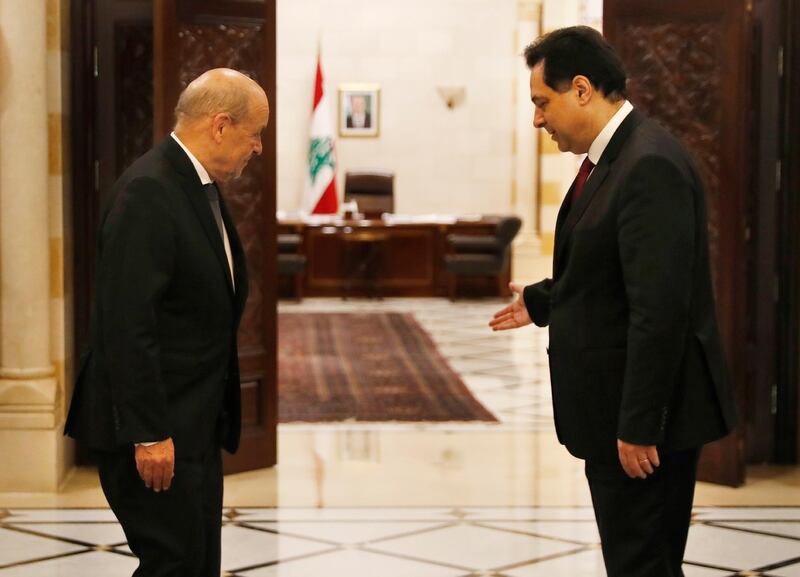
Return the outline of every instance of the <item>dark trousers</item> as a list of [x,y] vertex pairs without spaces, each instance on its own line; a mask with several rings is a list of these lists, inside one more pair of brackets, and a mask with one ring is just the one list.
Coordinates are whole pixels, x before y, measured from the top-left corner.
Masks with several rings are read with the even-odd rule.
[[603,555],[608,577],[683,577],[682,564],[689,529],[699,449],[660,454],[661,466],[646,479],[631,479],[624,472],[620,464],[607,464],[587,461],[586,470],[602,544]]
[[219,577],[221,556],[221,527],[223,484],[220,449],[215,447],[198,459],[176,461],[173,481],[169,490],[157,493],[146,488],[136,469],[133,448],[117,452],[97,454],[99,474],[102,488],[112,510],[122,526],[132,551],[139,559],[139,566],[132,577]]

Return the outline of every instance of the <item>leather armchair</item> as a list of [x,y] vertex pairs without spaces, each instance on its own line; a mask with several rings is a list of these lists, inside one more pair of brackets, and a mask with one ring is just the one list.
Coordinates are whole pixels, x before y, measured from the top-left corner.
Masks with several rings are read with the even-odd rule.
[[295,298],[301,302],[303,295],[303,274],[305,273],[307,258],[301,251],[302,237],[297,234],[278,234],[278,274],[281,276],[294,276]]
[[505,294],[506,290],[503,281],[504,274],[509,266],[510,245],[521,228],[522,220],[515,216],[502,217],[498,222],[493,235],[462,235],[452,234],[447,236],[448,252],[444,257],[445,269],[448,273],[448,292],[451,300],[455,300],[458,278],[469,276],[489,276],[496,277],[499,294]]
[[356,201],[360,212],[364,214],[366,218],[379,218],[381,214],[386,212],[390,213],[394,212],[394,173],[386,172],[347,171],[345,175],[344,201],[348,202],[352,200]]

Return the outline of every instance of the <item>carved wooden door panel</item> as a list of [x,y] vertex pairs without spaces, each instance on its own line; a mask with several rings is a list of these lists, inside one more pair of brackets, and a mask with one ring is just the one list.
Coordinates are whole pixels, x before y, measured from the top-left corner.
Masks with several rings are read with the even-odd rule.
[[747,158],[749,127],[751,0],[604,0],[604,34],[619,53],[629,74],[629,96],[633,104],[660,122],[687,145],[699,167],[706,188],[712,268],[721,332],[737,393],[740,425],[731,436],[704,448],[699,475],[702,480],[736,486],[744,482],[744,458],[742,424],[746,419],[745,393],[746,373],[747,282],[745,224],[749,177]]
[[154,5],[154,28],[155,136],[157,141],[169,133],[174,123],[173,111],[181,90],[193,79],[208,69],[226,67],[240,70],[255,79],[265,89],[271,104],[270,124],[263,134],[263,154],[251,161],[241,178],[225,186],[223,192],[244,245],[250,278],[249,297],[239,334],[239,351],[242,374],[242,441],[238,454],[225,456],[225,472],[229,473],[274,465],[276,461],[277,419],[277,343],[276,196],[276,51],[275,0],[257,2],[240,0],[155,0]]

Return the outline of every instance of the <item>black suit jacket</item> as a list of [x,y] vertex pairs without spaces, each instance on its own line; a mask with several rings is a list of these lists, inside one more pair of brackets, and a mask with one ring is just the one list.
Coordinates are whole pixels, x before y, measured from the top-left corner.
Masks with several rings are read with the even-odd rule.
[[524,288],[524,302],[534,323],[550,328],[549,358],[556,425],[560,441],[578,458],[617,461],[616,438],[632,443],[675,449],[694,447],[723,436],[735,425],[735,406],[717,324],[710,273],[705,196],[701,180],[686,150],[666,131],[634,109],[617,130],[592,173],[579,200],[571,207],[573,191],[568,192],[557,219],[553,278]]
[[218,439],[229,452],[237,450],[240,432],[240,387],[236,334],[247,296],[248,284],[244,253],[234,225],[221,198],[221,207],[232,253],[236,291],[233,286],[224,246],[205,192],[191,161],[173,138],[168,137],[134,163],[115,183],[102,216],[97,251],[97,270],[90,345],[79,372],[64,432],[96,449],[111,450],[138,442],[156,441],[172,437],[178,458],[199,455]]

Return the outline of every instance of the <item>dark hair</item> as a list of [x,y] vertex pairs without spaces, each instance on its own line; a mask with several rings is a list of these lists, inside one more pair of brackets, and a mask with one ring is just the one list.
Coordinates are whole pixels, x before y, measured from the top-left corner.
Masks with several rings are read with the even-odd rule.
[[626,95],[626,73],[620,59],[601,34],[594,29],[586,26],[575,26],[555,30],[537,39],[525,48],[524,55],[527,65],[531,69],[543,61],[544,65],[544,81],[551,88],[560,92],[566,91],[575,76],[583,75],[608,99],[615,102]]

